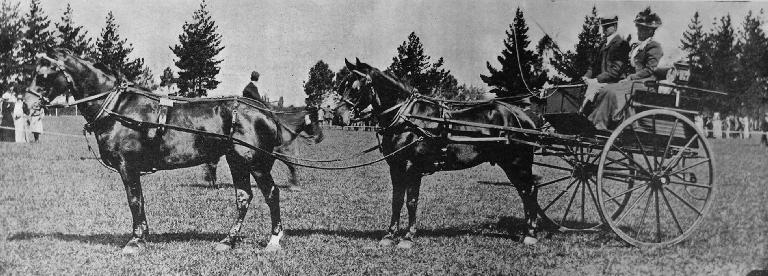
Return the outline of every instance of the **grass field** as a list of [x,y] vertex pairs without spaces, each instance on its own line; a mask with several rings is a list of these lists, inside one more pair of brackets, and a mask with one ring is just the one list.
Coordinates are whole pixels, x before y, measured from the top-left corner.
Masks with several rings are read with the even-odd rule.
[[[376,245],[389,219],[391,189],[386,164],[380,163],[364,168],[339,171],[302,170],[303,192],[282,192],[282,215],[287,230],[282,252],[270,254],[259,251],[268,241],[269,216],[262,197],[257,194],[242,232],[245,240],[230,252],[214,252],[214,243],[223,238],[234,217],[234,192],[225,162],[220,163],[219,181],[228,188],[214,189],[205,186],[200,167],[161,172],[143,177],[151,236],[148,250],[136,256],[121,256],[120,249],[128,239],[131,222],[125,194],[118,175],[102,167],[97,161],[80,157],[91,157],[82,138],[54,137],[49,135],[39,144],[0,143],[0,274],[81,274],[100,275],[133,274],[272,274],[286,275],[349,274],[458,274],[549,275],[619,274],[658,275],[745,275],[751,271],[768,268],[768,151],[753,140],[712,140],[718,168],[716,182],[720,189],[710,214],[696,232],[681,244],[661,249],[640,249],[627,246],[609,231],[590,233],[551,233],[532,246],[523,245],[512,233],[522,220],[522,205],[516,191],[508,186],[501,170],[486,164],[465,171],[437,173],[424,179],[419,212],[420,226],[416,247],[412,249],[380,248]],[[300,155],[320,159],[356,152],[376,143],[371,132],[326,131],[326,141],[314,146],[301,145]],[[46,131],[80,134],[82,117],[45,117]],[[278,165],[274,173],[277,182],[286,182],[285,168]],[[377,152],[366,158],[379,158]]]

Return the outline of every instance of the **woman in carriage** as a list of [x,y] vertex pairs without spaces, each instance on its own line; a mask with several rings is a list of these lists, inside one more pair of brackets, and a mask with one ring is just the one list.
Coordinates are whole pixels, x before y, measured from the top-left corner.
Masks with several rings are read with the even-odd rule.
[[660,60],[663,55],[661,44],[653,39],[655,31],[662,23],[658,15],[652,12],[649,7],[637,14],[634,23],[636,24],[639,43],[634,43],[629,54],[630,63],[634,73],[629,74],[626,78],[617,83],[607,84],[596,93],[595,100],[595,109],[588,115],[588,119],[593,123],[598,130],[607,130],[612,128],[624,119],[627,112],[631,112],[631,109],[626,109],[625,106],[633,88],[637,89],[641,89],[645,86],[641,83],[649,80],[655,80],[654,72],[658,66]]

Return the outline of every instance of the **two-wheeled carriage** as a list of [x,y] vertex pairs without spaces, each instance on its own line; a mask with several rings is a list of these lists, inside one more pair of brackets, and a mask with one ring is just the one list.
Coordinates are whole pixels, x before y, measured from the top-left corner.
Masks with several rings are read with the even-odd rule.
[[598,131],[580,110],[586,85],[559,86],[542,93],[540,113],[544,120],[544,126],[536,130],[421,116],[409,116],[413,119],[446,124],[494,129],[510,133],[525,134],[526,140],[503,135],[492,137],[468,137],[449,134],[445,137],[452,143],[512,142],[528,144],[537,147],[535,164],[539,166],[537,189],[541,215],[562,231],[595,230],[607,226],[627,242],[636,246],[661,246],[675,244],[687,238],[701,222],[711,207],[715,195],[713,155],[705,134],[693,121],[693,117],[700,114],[702,95],[724,93],[694,88],[686,85],[689,74],[684,68],[679,68],[671,81],[652,81],[634,85],[624,110],[625,118],[613,131]]

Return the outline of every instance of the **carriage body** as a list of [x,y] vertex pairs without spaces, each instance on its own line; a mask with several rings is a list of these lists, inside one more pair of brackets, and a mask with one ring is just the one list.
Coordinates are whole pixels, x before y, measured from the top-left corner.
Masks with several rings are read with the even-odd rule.
[[675,244],[687,238],[704,218],[714,198],[714,161],[705,134],[692,122],[701,109],[702,96],[709,93],[726,94],[687,86],[690,74],[684,64],[676,64],[676,71],[658,70],[657,77],[661,80],[633,83],[623,114],[625,119],[611,132],[598,131],[580,111],[586,89],[586,85],[571,85],[556,87],[543,93],[545,100],[540,109],[546,122],[544,132],[549,131],[558,135],[541,135],[539,156],[544,159],[535,164],[555,170],[554,176],[545,177],[540,186],[540,203],[543,208],[542,215],[562,230],[595,230],[606,224],[625,241],[636,246],[654,246]]

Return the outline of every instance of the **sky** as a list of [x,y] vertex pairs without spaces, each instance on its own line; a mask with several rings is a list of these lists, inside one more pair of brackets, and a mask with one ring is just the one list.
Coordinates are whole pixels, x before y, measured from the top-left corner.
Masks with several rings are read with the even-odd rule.
[[[714,19],[730,14],[737,29],[750,9],[755,12],[768,7],[768,1],[743,2],[725,1],[658,1],[496,0],[459,1],[455,0],[304,0],[207,0],[208,9],[222,36],[224,49],[218,57],[223,60],[217,80],[221,81],[218,88],[208,94],[212,96],[240,94],[253,70],[260,72],[259,89],[273,99],[284,96],[286,104],[302,105],[306,96],[302,88],[310,67],[320,60],[327,62],[332,70],[337,71],[344,65],[344,58],[361,60],[383,70],[390,65],[398,47],[412,31],[419,36],[427,54],[435,61],[439,56],[445,59],[445,67],[462,83],[484,87],[479,75],[488,73],[486,62],[500,68],[496,59],[503,48],[503,43],[517,7],[522,8],[533,46],[547,32],[563,50],[573,49],[585,18],[595,6],[599,15],[618,15],[620,21],[618,31],[621,35],[637,37],[632,20],[637,13],[648,6],[662,18],[663,24],[657,31],[655,39],[661,43],[665,53],[661,66],[681,58],[680,40],[695,11],[699,11],[705,31],[710,29]],[[52,21],[58,22],[67,4],[71,4],[75,23],[83,26],[95,40],[104,26],[108,12],[112,11],[119,26],[119,34],[133,44],[132,58],[141,57],[157,77],[168,66],[176,70],[173,63],[175,57],[169,47],[178,43],[184,22],[192,19],[193,12],[199,8],[200,0],[122,0],[100,1],[76,0],[41,0],[43,10]],[[15,0],[22,2],[23,9],[27,10],[28,0]]]

